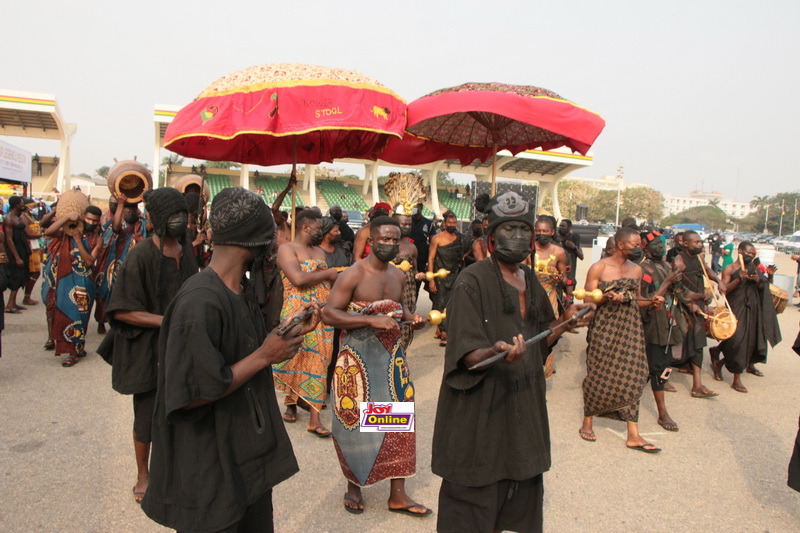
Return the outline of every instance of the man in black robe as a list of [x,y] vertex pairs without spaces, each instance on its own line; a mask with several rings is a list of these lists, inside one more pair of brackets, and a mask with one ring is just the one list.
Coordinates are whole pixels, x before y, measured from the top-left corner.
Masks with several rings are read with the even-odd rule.
[[[755,247],[749,241],[744,241],[739,244],[738,250],[741,260],[731,263],[722,271],[722,278],[727,287],[727,297],[730,308],[737,320],[737,326],[734,335],[717,346],[709,350],[715,379],[722,381],[721,370],[723,366],[733,374],[732,388],[736,391],[746,393],[747,389],[741,381],[741,375],[746,370],[752,374],[763,375],[753,365],[766,362],[768,343],[773,347],[782,339],[767,278],[758,268],[754,261],[757,254]],[[725,358],[719,360],[720,351]]]
[[274,331],[267,335],[254,291],[245,274],[266,252],[274,237],[274,222],[265,203],[256,194],[239,187],[224,189],[214,197],[210,218],[214,251],[209,267],[185,282],[165,313],[159,345],[158,384],[154,417],[150,483],[142,505],[146,514],[158,523],[186,532],[273,531],[272,488],[298,471],[297,463],[278,408],[270,366],[295,355],[306,332],[313,330],[318,320],[318,310],[280,337]]
[[[526,347],[523,340],[546,330],[554,320],[554,314],[546,294],[529,268],[520,264],[532,251],[534,215],[532,206],[516,192],[509,191],[492,199],[489,205],[489,246],[493,256],[475,263],[462,272],[455,284],[449,309],[451,339],[447,346],[433,439],[432,471],[443,478],[440,491],[437,529],[441,532],[489,532],[495,530],[542,531],[543,473],[550,468],[550,441],[543,362],[561,332],[554,333],[546,340]],[[485,368],[471,371],[470,367],[509,348],[508,357]],[[582,304],[567,308],[565,315],[569,319]],[[576,325],[588,324],[587,317]]]
[[673,240],[673,246],[667,253],[666,257],[666,261],[671,264],[674,262],[674,258],[684,250],[684,232],[679,232],[674,235]]
[[577,260],[584,261],[580,235],[572,231],[572,221],[568,219],[562,219],[558,227],[557,243],[563,247],[567,258],[566,273],[566,278],[564,281],[565,291],[570,299],[576,284],[576,280]]
[[145,195],[148,219],[154,228],[154,235],[132,249],[119,269],[107,312],[112,324],[112,388],[122,394],[132,394],[134,410],[133,436],[137,469],[137,480],[133,490],[135,501],[141,502],[148,486],[151,432],[157,380],[157,353],[160,328],[164,313],[183,283],[199,270],[187,238],[188,206],[183,196],[175,189],[166,187],[148,191]]
[[[448,210],[443,215],[444,231],[438,234],[431,240],[428,255],[427,272],[435,273],[444,270],[450,272],[444,277],[434,278],[429,281],[429,290],[431,294],[432,308],[443,313],[448,305],[453,286],[462,267],[465,251],[464,236],[457,231],[457,219],[454,213]],[[447,342],[447,320],[445,319],[439,325],[435,336],[441,339],[440,346],[445,346]]]
[[725,292],[725,285],[710,268],[706,267],[702,256],[704,249],[702,240],[696,232],[687,230],[684,234],[684,250],[675,257],[673,265],[682,273],[682,281],[675,291],[688,324],[680,360],[673,360],[673,366],[683,367],[687,373],[692,373],[693,379],[691,395],[695,398],[712,398],[719,395],[702,384],[701,372],[704,348],[707,344],[705,323],[707,319],[704,315],[708,313],[707,303],[711,301],[711,295],[706,293],[704,280],[708,279],[718,282],[720,292]]

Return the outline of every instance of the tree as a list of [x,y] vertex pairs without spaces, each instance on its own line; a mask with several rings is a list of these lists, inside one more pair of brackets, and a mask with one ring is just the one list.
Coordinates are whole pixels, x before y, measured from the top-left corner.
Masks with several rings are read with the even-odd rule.
[[720,205],[720,200],[718,199],[712,199],[708,201],[708,205],[714,207],[719,207]]
[[161,166],[179,166],[183,164],[184,158],[176,154],[171,154],[171,155],[164,157],[161,162]]
[[648,187],[630,187],[621,192],[620,220],[628,217],[632,217],[640,220],[644,219],[650,223],[655,223],[661,220],[664,209],[664,197],[660,192]]
[[95,170],[96,175],[102,178],[108,178],[109,170],[110,172],[110,167],[106,165],[100,167]]
[[78,176],[87,179],[91,179],[91,176],[86,173],[81,173],[76,176]]
[[705,225],[707,229],[716,230],[721,230],[730,229],[732,226],[725,212],[719,208],[714,206],[707,205],[705,206],[697,206],[667,217],[661,221],[662,225],[669,226],[676,224],[685,224],[689,223]]

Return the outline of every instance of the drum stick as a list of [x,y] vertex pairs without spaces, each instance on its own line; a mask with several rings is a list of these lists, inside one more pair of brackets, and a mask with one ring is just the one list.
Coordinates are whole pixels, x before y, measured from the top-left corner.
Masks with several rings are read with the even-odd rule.
[[[553,327],[548,329],[529,339],[525,340],[525,345],[529,345],[548,337],[550,335],[556,330],[567,325],[575,322],[591,311],[592,307],[584,307],[569,319],[562,322]],[[510,350],[506,350],[480,362],[478,362],[467,370],[473,370],[480,369],[493,363],[507,356]]]

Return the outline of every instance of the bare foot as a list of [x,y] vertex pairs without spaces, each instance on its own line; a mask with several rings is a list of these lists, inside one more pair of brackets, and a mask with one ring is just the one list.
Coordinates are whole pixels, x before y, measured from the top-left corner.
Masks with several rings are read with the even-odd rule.
[[722,361],[717,360],[711,362],[711,367],[714,379],[717,381],[722,381],[721,369],[724,364]]
[[35,305],[39,303],[38,301],[34,300],[29,297],[25,297],[23,300],[23,304],[26,305]]
[[710,398],[718,396],[718,393],[712,391],[705,386],[701,386],[701,387],[697,389],[692,389],[691,396],[695,398]]

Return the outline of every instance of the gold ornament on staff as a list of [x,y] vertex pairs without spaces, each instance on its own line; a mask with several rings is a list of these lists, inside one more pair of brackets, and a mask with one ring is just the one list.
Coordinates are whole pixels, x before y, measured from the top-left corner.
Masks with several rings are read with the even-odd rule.
[[451,272],[443,268],[435,272],[426,272],[425,275],[426,280],[430,281],[436,278],[443,278],[448,276]]
[[431,310],[427,315],[428,322],[432,325],[438,326],[442,321],[446,319],[446,310],[441,312],[437,310]]
[[546,259],[540,259],[539,255],[537,252],[534,256],[534,269],[537,273],[541,273],[543,274],[548,273],[549,266],[552,261],[556,259],[555,255],[551,255]]
[[602,299],[604,294],[601,289],[596,289],[587,292],[584,288],[578,288],[573,291],[573,295],[576,299],[580,300],[584,300],[587,296],[591,297],[594,302],[600,302]]
[[410,262],[406,260],[404,260],[398,264],[394,265],[399,269],[404,272],[407,272],[412,269],[412,266]]

